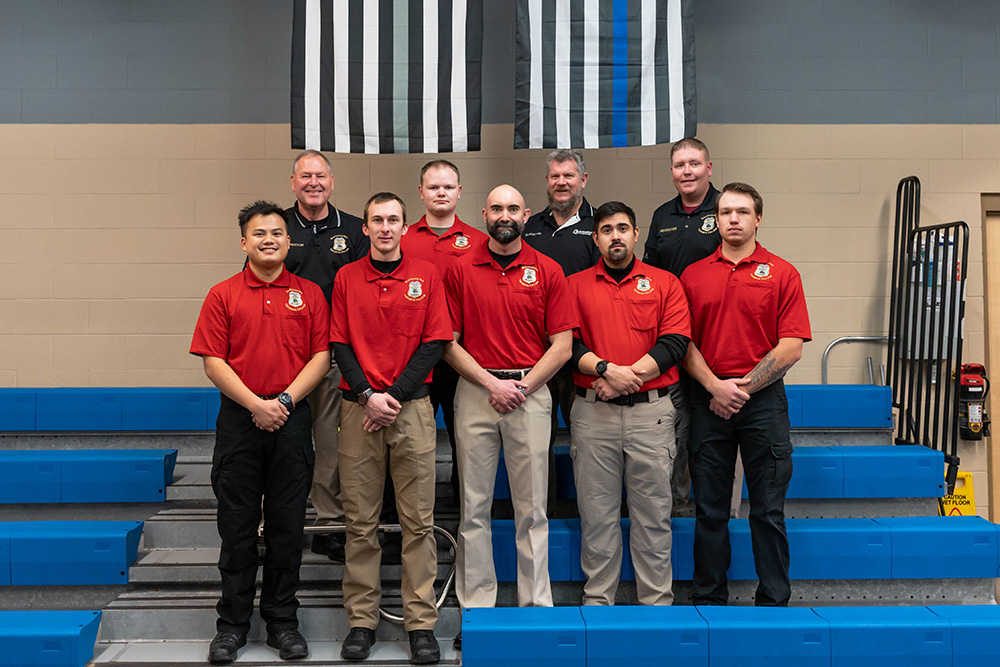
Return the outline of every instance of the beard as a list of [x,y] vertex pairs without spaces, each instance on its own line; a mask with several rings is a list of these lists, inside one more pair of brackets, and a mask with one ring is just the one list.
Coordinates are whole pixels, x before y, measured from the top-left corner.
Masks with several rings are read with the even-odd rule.
[[567,201],[563,202],[555,201],[551,193],[547,194],[549,210],[561,217],[568,217],[574,213],[581,202],[583,196],[581,188]]
[[496,221],[489,224],[487,229],[489,236],[501,244],[505,245],[512,242],[520,236],[523,229],[523,224],[516,222],[506,222]]
[[609,248],[608,253],[608,259],[614,262],[620,262],[629,257],[629,251],[627,247],[623,245],[616,245]]

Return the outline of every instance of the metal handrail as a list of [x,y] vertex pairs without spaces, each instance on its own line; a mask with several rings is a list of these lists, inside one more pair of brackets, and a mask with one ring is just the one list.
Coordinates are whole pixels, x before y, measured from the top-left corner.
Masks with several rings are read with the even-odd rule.
[[[308,526],[304,527],[304,533],[317,534],[346,533],[346,525],[340,524]],[[436,602],[436,607],[439,611],[444,604],[455,577],[456,569],[456,564],[453,562],[447,575],[441,592]],[[450,532],[439,526],[433,525],[434,532],[445,537],[452,545],[453,553],[457,554],[458,546],[457,542]],[[404,623],[404,618],[390,613],[380,607],[379,609],[380,617],[390,622],[400,624]],[[379,531],[386,533],[402,533],[400,524],[383,524],[378,527]]]
[[828,357],[833,347],[841,343],[866,342],[877,342],[879,341],[888,343],[888,336],[845,336],[834,340],[827,347],[823,354],[821,371],[822,375],[822,384],[828,384]]

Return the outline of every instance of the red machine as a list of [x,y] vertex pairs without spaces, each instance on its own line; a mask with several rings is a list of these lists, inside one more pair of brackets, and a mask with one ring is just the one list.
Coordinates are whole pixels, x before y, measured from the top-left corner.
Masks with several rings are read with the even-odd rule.
[[980,364],[971,363],[961,365],[958,384],[959,416],[959,433],[961,438],[967,440],[980,440],[985,436],[989,436],[990,419],[985,411],[985,400],[989,390],[989,384],[984,366]]

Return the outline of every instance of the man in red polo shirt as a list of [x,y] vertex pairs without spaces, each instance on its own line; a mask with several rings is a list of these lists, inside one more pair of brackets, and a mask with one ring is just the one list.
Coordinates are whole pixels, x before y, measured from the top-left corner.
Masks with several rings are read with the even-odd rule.
[[307,643],[297,630],[297,593],[304,519],[314,462],[310,409],[306,398],[330,367],[328,306],[320,287],[283,269],[290,242],[280,207],[260,200],[240,211],[241,244],[249,260],[243,272],[211,288],[202,308],[189,352],[202,356],[206,375],[222,392],[212,470],[212,486],[218,501],[217,523],[222,545],[219,562],[222,584],[216,635],[210,647],[209,661],[216,665],[234,662],[249,630],[256,588],[258,530],[263,502],[265,552],[259,610],[267,626],[267,645],[278,648],[282,660],[307,657]]
[[529,213],[518,190],[503,184],[489,194],[483,214],[490,241],[454,264],[445,278],[455,340],[446,350],[446,358],[462,376],[458,383],[455,404],[459,467],[463,483],[455,591],[463,607],[487,607],[496,605],[497,581],[493,562],[490,512],[499,455],[502,446],[508,471],[515,518],[518,567],[518,601],[521,606],[552,606],[552,599],[548,568],[548,527],[546,515],[551,398],[545,382],[571,357],[572,329],[579,323],[561,266],[521,241],[520,236]]
[[412,664],[437,663],[441,655],[434,634],[437,612],[433,586],[437,571],[436,543],[433,531],[436,431],[429,395],[430,373],[452,336],[443,286],[434,265],[401,252],[400,239],[407,231],[405,207],[399,196],[383,192],[372,196],[364,208],[363,230],[371,242],[371,256],[343,267],[336,277],[333,290],[330,340],[343,375],[341,386],[344,398],[339,449],[343,499],[347,524],[346,561],[343,582],[344,605],[349,615],[350,632],[342,646],[341,657],[353,661],[368,658],[379,617],[381,551],[377,537],[378,519],[382,503],[387,458],[395,489],[402,534],[402,591],[404,624],[409,633]]
[[803,343],[812,338],[800,276],[793,266],[755,242],[762,216],[763,200],[753,187],[743,183],[726,184],[715,206],[722,243],[717,252],[687,268],[681,278],[691,303],[692,341],[682,363],[698,384],[694,387],[689,448],[696,509],[694,604],[728,604],[727,571],[730,563],[729,506],[737,450],[742,458],[749,492],[751,537],[759,583],[754,600],[758,606],[787,606],[790,595],[788,543],[784,519],[784,501],[792,471],[788,410],[782,377],[801,357]]
[[675,423],[678,416],[667,389],[678,382],[677,362],[684,356],[690,339],[690,317],[684,291],[676,276],[640,262],[633,254],[638,235],[633,209],[614,200],[595,209],[593,238],[603,258],[596,266],[568,277],[580,316],[580,325],[574,344],[572,367],[577,396],[571,412],[572,457],[581,521],[581,565],[587,577],[583,595],[583,605],[613,605],[621,571],[622,543],[619,523],[623,474],[628,494],[631,550],[639,602],[648,605],[669,605],[673,602],[671,558],[671,471],[676,454]]
[[[434,160],[424,165],[421,171],[418,192],[425,207],[425,214],[403,237],[401,248],[408,256],[426,260],[436,265],[443,276],[453,263],[487,241],[486,235],[461,221],[455,213],[462,189],[458,167],[447,160]],[[458,506],[460,491],[454,423],[454,396],[459,376],[449,364],[442,360],[434,368],[430,397],[435,415],[440,405],[450,443],[452,454],[451,483],[453,500]]]

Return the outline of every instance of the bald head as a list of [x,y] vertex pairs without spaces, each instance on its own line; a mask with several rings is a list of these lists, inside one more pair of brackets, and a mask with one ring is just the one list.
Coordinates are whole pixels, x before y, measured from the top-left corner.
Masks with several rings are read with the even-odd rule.
[[483,211],[484,220],[487,231],[494,240],[503,245],[509,244],[519,238],[530,212],[525,206],[523,197],[517,189],[505,183],[493,189],[488,195],[486,205]]

